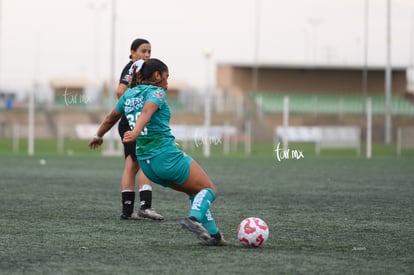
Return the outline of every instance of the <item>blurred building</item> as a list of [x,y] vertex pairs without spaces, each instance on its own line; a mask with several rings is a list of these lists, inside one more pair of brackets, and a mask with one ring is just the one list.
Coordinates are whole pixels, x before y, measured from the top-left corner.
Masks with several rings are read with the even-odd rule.
[[[246,118],[254,118],[253,131],[256,139],[271,138],[275,127],[283,124],[282,115],[285,109],[284,101],[287,95],[289,99],[289,125],[326,125],[357,126],[364,130],[366,126],[366,97],[371,98],[371,111],[374,116],[372,124],[374,131],[372,136],[375,141],[384,141],[384,116],[386,112],[385,79],[386,68],[371,66],[365,68],[361,66],[335,65],[277,64],[260,64],[256,68],[254,64],[228,63],[221,63],[217,65],[216,88],[224,96],[238,98],[243,98],[243,100],[232,100],[236,103],[240,102],[240,113]],[[393,117],[393,134],[400,127],[411,125],[414,114],[414,97],[409,93],[408,84],[408,67],[392,67],[392,94],[390,100],[390,107]]]
[[54,103],[62,105],[76,105],[85,104],[88,99],[85,93],[86,88],[92,84],[87,79],[79,78],[71,79],[73,78],[61,78],[59,79],[53,79],[50,81],[50,85],[53,90]]
[[[188,89],[189,87],[188,83],[184,81],[178,80],[168,80],[168,99],[178,99],[181,92],[182,91]],[[109,82],[105,81],[103,85],[102,93],[101,93],[103,97],[107,97],[111,94],[109,91]],[[116,80],[113,87],[116,89],[117,88],[119,84],[119,80]],[[115,91],[113,91],[113,95],[115,95]]]
[[[257,69],[257,87],[255,92],[313,93],[324,93],[361,94],[363,87],[363,67],[356,66],[304,65],[297,65],[269,64],[267,65],[260,65]],[[248,93],[253,91],[253,74],[254,68],[252,64],[222,64],[217,65],[217,88],[229,91],[240,91]],[[367,73],[367,92],[370,94],[383,94],[385,85],[385,67],[368,67],[366,71]],[[407,67],[394,67],[392,70],[392,90],[393,94],[404,95],[407,91]]]

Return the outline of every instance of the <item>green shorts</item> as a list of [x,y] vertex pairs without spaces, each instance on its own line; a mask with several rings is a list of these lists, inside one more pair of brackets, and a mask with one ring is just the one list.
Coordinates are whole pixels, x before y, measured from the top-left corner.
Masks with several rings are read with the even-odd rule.
[[144,160],[139,160],[139,164],[145,175],[153,182],[161,185],[168,188],[171,183],[179,184],[183,184],[187,180],[190,173],[190,166],[193,160],[191,157],[186,154],[181,150],[175,146],[171,146],[170,148],[158,155],[152,158]]

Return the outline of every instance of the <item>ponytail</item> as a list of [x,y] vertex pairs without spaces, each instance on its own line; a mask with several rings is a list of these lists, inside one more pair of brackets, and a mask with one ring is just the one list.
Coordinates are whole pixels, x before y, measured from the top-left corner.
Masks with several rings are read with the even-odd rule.
[[153,76],[155,72],[159,72],[160,75],[164,72],[168,71],[168,68],[165,63],[158,59],[152,58],[144,62],[142,59],[137,61],[131,66],[130,71],[131,76],[132,74],[132,79],[129,85],[130,89],[140,84],[153,84]]

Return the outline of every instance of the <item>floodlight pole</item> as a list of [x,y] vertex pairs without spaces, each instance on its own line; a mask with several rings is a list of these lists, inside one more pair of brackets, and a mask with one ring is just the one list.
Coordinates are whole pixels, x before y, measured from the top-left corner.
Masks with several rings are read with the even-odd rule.
[[386,39],[386,58],[387,62],[385,76],[385,133],[385,143],[390,144],[392,140],[392,127],[391,102],[392,84],[391,53],[391,0],[387,0],[387,28],[386,34],[387,32]]
[[411,70],[410,74],[411,76],[410,80],[413,81],[414,81],[414,12],[411,16],[411,21],[410,42],[410,50],[409,55],[410,53],[409,62],[409,66]]
[[35,41],[35,49],[34,72],[34,83],[33,88],[29,91],[28,106],[28,155],[33,156],[35,152],[35,147],[34,143],[35,135],[35,97],[38,92],[39,88],[38,76],[39,68],[38,69],[39,63],[39,34],[36,34]]
[[28,155],[33,157],[34,153],[34,122],[35,110],[34,112],[35,106],[35,93],[37,90],[37,81],[35,78],[35,82],[33,87],[29,92],[28,113]]
[[211,152],[210,143],[210,137],[209,137],[211,125],[211,98],[210,75],[210,61],[212,54],[213,53],[209,50],[205,50],[204,54],[206,61],[206,86],[205,93],[204,126],[203,149],[203,153],[204,157],[210,157]]
[[365,4],[364,25],[364,39],[363,64],[363,81],[362,85],[363,99],[363,105],[366,106],[365,102],[367,95],[368,91],[367,78],[368,74],[367,70],[368,42],[368,27],[369,7],[369,0],[365,0]]
[[409,89],[411,92],[414,87],[413,85],[414,79],[414,51],[413,53],[414,47],[414,13],[412,13],[411,18],[411,22],[410,27],[411,25],[410,38],[410,43],[409,62]]
[[283,142],[283,150],[286,151],[288,150],[289,142],[288,137],[289,139],[287,132],[288,132],[289,122],[289,96],[284,96],[283,106],[283,129],[284,133]]
[[314,65],[317,63],[318,63],[318,39],[317,34],[318,34],[317,30],[318,26],[322,24],[323,23],[323,19],[319,17],[311,17],[307,20],[310,25],[311,25],[312,29],[312,49],[311,64]]
[[[113,108],[114,102],[114,91],[115,89],[114,84],[115,78],[114,80],[115,68],[115,43],[116,35],[115,37],[116,31],[115,33],[116,29],[115,27],[116,23],[116,1],[112,0],[112,20],[111,24],[110,47],[110,74],[108,88],[108,94],[109,98],[108,103],[108,108],[110,112]],[[114,149],[114,131],[110,131],[109,134],[109,139],[107,143],[107,150],[111,153],[113,153]]]
[[258,57],[260,41],[260,8],[261,0],[256,0],[255,18],[254,33],[254,49],[252,77],[252,91],[253,93],[257,93],[258,85],[258,73],[259,69],[258,62]]
[[2,11],[2,0],[0,0],[0,92],[2,88],[2,56],[2,18],[3,20]]
[[367,131],[366,136],[366,157],[367,159],[371,159],[372,155],[372,102],[370,97],[367,97],[365,102],[366,106],[365,108],[366,110]]
[[105,10],[107,4],[103,3],[99,3],[96,1],[89,3],[89,7],[95,14],[95,48],[95,75],[98,86],[101,80],[100,67],[100,48],[101,50],[100,43],[100,30],[101,12]]

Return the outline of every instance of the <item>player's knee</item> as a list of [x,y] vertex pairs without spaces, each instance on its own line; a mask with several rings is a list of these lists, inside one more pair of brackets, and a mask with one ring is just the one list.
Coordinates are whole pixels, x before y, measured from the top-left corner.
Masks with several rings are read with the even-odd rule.
[[138,181],[140,186],[144,186],[146,185],[151,186],[151,182],[149,178],[148,179],[142,171],[141,171],[139,172],[138,173]]
[[132,171],[136,174],[139,170],[139,166],[137,162],[133,162],[131,166],[131,171]]
[[125,166],[126,170],[130,171],[136,174],[138,172],[139,168],[139,166],[138,161],[134,161],[129,155],[126,160]]
[[204,185],[200,188],[203,189],[210,189],[215,195],[216,197],[218,194],[217,190],[214,185],[215,184],[209,183],[211,184]]
[[214,193],[216,197],[217,195],[218,197],[218,193],[217,190],[213,184],[210,188]]

